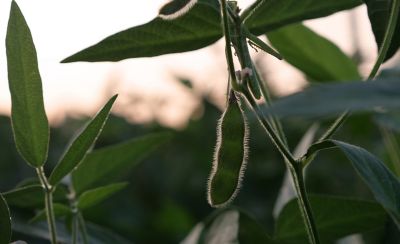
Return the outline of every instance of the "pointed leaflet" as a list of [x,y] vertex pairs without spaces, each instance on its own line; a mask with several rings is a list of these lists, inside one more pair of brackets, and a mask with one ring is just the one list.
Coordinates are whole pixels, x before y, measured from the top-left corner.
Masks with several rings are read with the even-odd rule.
[[[375,38],[378,48],[381,48],[382,46],[386,30],[388,26],[392,4],[395,1],[391,0],[363,0],[366,4],[371,25]],[[396,52],[400,46],[400,18],[398,18],[397,23],[392,41],[390,45],[387,53],[385,59],[386,60],[390,59]]]
[[102,201],[107,199],[110,196],[121,190],[126,187],[129,183],[114,183],[116,184],[112,184],[105,186],[89,190],[81,194],[78,200],[78,204],[77,207],[81,210],[83,210],[93,206],[94,205]]
[[80,163],[96,140],[101,132],[104,125],[107,119],[113,104],[118,96],[114,95],[98,113],[87,125],[84,129],[77,137],[68,148],[64,154],[62,158],[53,171],[50,176],[49,181],[51,185],[56,185]]
[[271,113],[278,117],[285,117],[294,116],[310,118],[315,118],[319,117],[339,114],[346,110],[354,111],[372,111],[378,108],[396,109],[400,107],[400,82],[396,79],[379,79],[374,82],[351,82],[336,84],[313,85],[303,91],[282,98],[273,103],[271,107],[264,107],[265,113]]
[[312,81],[333,81],[354,80],[361,79],[356,64],[333,43],[327,39],[319,35],[307,27],[301,24],[296,24],[287,26],[271,32],[267,32],[267,36],[271,43],[283,57],[285,61],[286,61],[300,70]]
[[399,228],[400,228],[400,182],[392,172],[387,168],[385,164],[376,157],[364,149],[344,142],[333,140],[328,140],[315,144],[310,147],[306,155],[310,155],[322,149],[329,148],[334,146],[339,148],[351,162],[354,168],[372,192],[376,200],[385,208]]
[[76,170],[72,174],[72,182],[77,195],[81,194],[84,191],[97,186],[108,184],[126,175],[129,171],[131,169],[138,164],[138,162],[161,145],[169,140],[172,137],[170,133],[156,133],[132,139],[122,143],[99,149],[93,151],[88,154]]
[[15,1],[12,1],[11,9],[6,38],[6,45],[9,87],[11,95],[12,105],[11,116],[15,142],[18,150],[27,163],[34,167],[39,167],[43,165],[47,159],[49,136],[49,128],[47,119],[44,108],[43,100],[41,79],[38,68],[37,57],[31,34],[23,15]]
[[246,10],[244,11],[243,16],[249,15],[245,22],[248,27],[252,30],[253,34],[260,35],[268,31],[293,23],[300,22],[304,20],[322,17],[332,14],[339,11],[352,8],[362,4],[362,0],[323,0],[325,1],[317,0],[284,0],[286,1],[278,0],[259,0]]
[[1,194],[0,195],[0,243],[4,243],[5,244],[10,242],[11,236],[11,219],[9,209],[7,203]]
[[213,163],[207,190],[208,194],[207,196],[209,204],[214,207],[223,207],[230,203],[236,196],[239,190],[246,166],[248,154],[248,149],[247,142],[249,134],[249,130],[245,116],[240,105],[240,101],[234,91],[231,91],[227,107],[217,125],[217,139]]
[[[322,196],[310,195],[309,199],[312,206],[315,220],[322,243],[331,243],[335,240],[351,234],[370,231],[384,226],[386,219],[386,214],[382,207],[378,204],[373,202],[362,200],[328,196]],[[275,237],[278,243],[284,243],[307,244],[308,240],[306,231],[302,223],[302,219],[296,199],[293,199],[285,206],[280,214],[276,224]]]
[[[195,50],[207,46],[216,41],[221,37],[219,10],[219,5],[217,0],[199,0],[186,14],[174,19],[167,20],[160,16],[145,24],[131,28],[108,37],[96,44],[65,59],[61,62],[88,61],[116,61],[129,58],[142,57],[150,57],[164,54]],[[169,3],[169,8],[162,8],[163,17],[173,7],[173,3]],[[174,1],[177,5],[181,5],[181,1]]]
[[[115,34],[106,38],[98,43],[79,52],[65,59],[61,62],[91,61],[92,62],[101,61],[116,61],[129,58],[158,56],[164,54],[182,52],[194,50],[210,45],[219,39],[222,35],[220,23],[220,13],[218,0],[200,0],[196,1],[192,0],[174,0],[161,9],[161,16],[164,18],[158,17],[143,25],[137,26]],[[300,1],[295,0],[287,1],[273,0],[275,1],[265,1],[261,7],[256,10],[254,15],[249,19],[248,24],[250,31],[254,34],[260,35],[266,32],[285,25],[307,19],[323,17],[336,12],[354,7],[362,3],[361,0],[322,0]]]

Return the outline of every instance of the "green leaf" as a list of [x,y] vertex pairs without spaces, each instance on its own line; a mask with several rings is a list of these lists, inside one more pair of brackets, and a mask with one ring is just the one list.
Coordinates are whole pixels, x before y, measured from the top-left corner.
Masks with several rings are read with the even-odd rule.
[[[3,193],[4,198],[5,198],[10,206],[14,206],[22,208],[44,208],[44,194],[42,186],[38,185],[30,185],[23,187],[19,188]],[[67,188],[60,186],[58,186],[53,194],[53,200],[56,202],[66,202],[68,201],[66,197],[68,193]]]
[[[386,30],[388,26],[390,16],[391,8],[393,0],[363,0],[366,4],[371,25],[378,48],[381,48],[384,38]],[[387,53],[385,59],[386,60],[390,59],[396,52],[400,46],[400,19],[398,19],[396,27],[392,41],[390,45]]]
[[65,176],[75,169],[85,156],[97,139],[102,130],[105,123],[109,115],[111,109],[118,95],[114,95],[106,104],[88,124],[67,149],[62,158],[53,171],[49,177],[49,181],[51,185],[55,185],[59,183]]
[[[62,217],[67,216],[72,214],[71,209],[70,207],[63,204],[55,203],[54,205],[53,203],[53,208],[55,216],[56,217]],[[45,221],[47,216],[46,215],[46,210],[44,209],[40,211],[33,217],[33,218],[29,220],[29,223],[32,223],[40,221]]]
[[271,32],[267,32],[267,36],[271,43],[283,57],[286,61],[300,70],[305,73],[305,75],[313,81],[334,81],[353,80],[361,79],[356,64],[339,49],[334,43],[319,35],[307,27],[301,24],[295,24],[293,25],[287,26]]
[[11,237],[11,219],[9,209],[6,201],[0,193],[0,243],[5,243],[3,244],[10,243]]
[[306,154],[310,154],[319,150],[334,146],[338,147],[346,156],[350,161],[357,172],[372,192],[376,200],[385,208],[400,229],[400,182],[392,172],[387,168],[385,164],[376,157],[364,149],[344,142],[333,140],[327,140],[320,143],[314,144]]
[[363,3],[361,0],[309,0],[305,1],[293,0],[259,0],[248,8],[243,15],[247,15],[250,14],[245,23],[252,30],[253,34],[260,35],[265,33],[268,31],[293,23],[300,22],[304,20],[323,17],[334,13],[340,11],[353,8]]
[[[313,209],[314,216],[319,234],[321,239],[321,243],[330,243],[342,237],[355,233],[359,233],[373,230],[384,227],[387,215],[383,209],[379,204],[373,202],[362,200],[351,199],[339,197],[310,195],[309,199]],[[301,244],[308,244],[307,233],[303,224],[301,214],[298,207],[297,200],[293,199],[285,206],[280,214],[276,224],[275,238],[280,242]]]
[[[218,0],[200,0],[196,1],[180,0],[176,0],[169,3],[161,9],[161,15],[146,24],[131,28],[108,37],[98,43],[79,52],[61,61],[66,62],[87,61],[91,62],[102,61],[117,61],[130,58],[143,57],[150,57],[165,54],[182,52],[195,50],[209,45],[217,41],[222,36],[219,5]],[[266,32],[287,24],[293,23],[307,19],[323,17],[338,11],[348,9],[356,6],[362,3],[361,0],[331,0],[321,1],[317,0],[311,1],[276,1],[265,1],[260,8],[257,9],[247,23],[251,32],[258,35],[264,34]],[[292,8],[287,11],[287,8]]]
[[232,208],[228,208],[215,212],[202,222],[196,225],[185,239],[180,243],[185,244],[197,244],[220,243],[230,243],[251,244],[256,243],[271,244],[275,243],[267,234],[262,226],[256,221],[244,212],[238,209]]
[[44,107],[42,89],[41,79],[38,68],[37,57],[31,34],[23,15],[15,1],[12,1],[6,39],[6,45],[9,87],[11,95],[12,105],[11,118],[16,146],[19,152],[26,162],[33,167],[39,167],[43,165],[47,158],[49,138],[49,127]]
[[125,182],[126,183],[116,183],[86,191],[86,192],[82,193],[78,200],[78,204],[77,207],[81,210],[87,209],[88,208],[106,199],[110,196],[121,190],[129,184]]
[[[128,29],[110,36],[96,44],[65,59],[61,62],[90,61],[117,61],[129,58],[142,57],[150,57],[165,54],[195,50],[207,46],[216,41],[223,35],[220,29],[219,5],[217,0],[199,0],[185,15],[170,19],[166,19],[159,16],[148,23]],[[166,8],[162,8],[163,14],[165,14]],[[172,3],[180,4],[179,0]]]
[[395,79],[381,79],[374,82],[354,82],[318,85],[312,85],[303,91],[282,98],[273,103],[269,109],[266,105],[263,109],[268,113],[272,113],[278,117],[284,117],[295,116],[309,118],[316,118],[324,116],[339,114],[348,109],[353,112],[372,111],[378,108],[394,109],[400,107],[400,82]]
[[72,174],[72,181],[77,195],[81,194],[84,191],[97,186],[108,184],[125,175],[141,160],[146,156],[171,138],[171,133],[157,133],[159,134],[154,134],[132,139],[122,143],[99,149],[88,154],[77,169]]

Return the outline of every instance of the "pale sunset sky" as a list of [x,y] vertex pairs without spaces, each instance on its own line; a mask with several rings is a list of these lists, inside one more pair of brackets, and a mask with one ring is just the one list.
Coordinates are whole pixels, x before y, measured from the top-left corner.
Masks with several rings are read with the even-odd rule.
[[[59,64],[66,57],[89,46],[114,33],[149,21],[157,15],[159,9],[168,0],[153,0],[149,1],[127,0],[102,1],[94,0],[73,0],[65,1],[43,0],[38,1],[26,0],[17,0],[19,5],[30,27],[37,50],[40,70],[42,78],[46,110],[51,122],[56,123],[67,115],[87,114],[92,116],[107,98],[118,92],[120,96],[114,108],[114,112],[127,115],[132,121],[148,121],[156,119],[165,124],[174,127],[183,126],[198,103],[196,96],[176,81],[175,77],[179,76],[192,80],[197,93],[208,94],[215,99],[216,103],[223,100],[227,78],[226,65],[224,59],[223,42],[220,41],[209,47],[197,51],[180,54],[165,55],[153,58],[142,58],[116,62]],[[348,39],[351,35],[350,20],[350,10],[322,19],[309,21],[305,24],[334,42],[348,54],[354,52],[354,43]],[[268,70],[275,90],[280,94],[286,94],[300,89],[304,84],[304,78],[293,68],[264,54],[257,53],[268,66]],[[5,47],[4,43],[11,0],[1,0],[0,5],[0,38],[3,43],[0,49],[0,113],[8,114],[10,110],[10,97],[8,89]],[[362,42],[358,44],[368,62],[361,69],[365,74],[374,61],[376,49],[371,30],[367,20],[366,8],[362,6],[352,11],[357,20],[357,34]],[[244,7],[254,1],[239,0],[239,6]]]

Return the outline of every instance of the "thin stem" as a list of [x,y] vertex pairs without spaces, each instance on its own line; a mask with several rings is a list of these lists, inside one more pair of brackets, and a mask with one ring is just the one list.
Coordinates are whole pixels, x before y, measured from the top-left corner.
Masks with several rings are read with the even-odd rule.
[[318,244],[320,243],[318,231],[316,225],[313,214],[311,206],[308,199],[305,183],[304,181],[303,168],[299,161],[294,167],[290,167],[290,171],[293,179],[296,191],[298,195],[298,203],[301,211],[308,235],[310,243],[314,244]]
[[78,215],[79,227],[83,241],[84,244],[88,244],[89,243],[88,240],[88,235],[85,222],[83,217],[81,213],[80,212],[76,215]]
[[243,93],[247,101],[248,101],[256,115],[261,124],[264,128],[274,144],[285,159],[293,165],[297,163],[296,161],[286,146],[282,141],[270,124],[268,122],[263,114],[262,110],[259,107],[250,94],[247,90],[244,90]]
[[36,168],[36,171],[39,179],[44,190],[45,196],[45,208],[48,225],[50,235],[52,244],[57,244],[57,235],[55,219],[54,211],[53,206],[53,201],[52,197],[53,189],[51,185],[49,183],[44,172],[43,166],[38,168]]
[[76,214],[73,215],[71,230],[72,228],[72,244],[76,244],[77,243],[78,235],[78,219]]
[[382,63],[383,63],[389,49],[396,27],[399,13],[400,5],[400,0],[393,0],[388,23],[388,27],[387,28],[384,36],[383,43],[379,51],[378,57],[376,62],[374,66],[369,75],[368,79],[373,79],[376,75]]
[[232,88],[236,91],[240,91],[240,87],[236,79],[235,71],[232,52],[231,47],[231,39],[229,27],[229,22],[228,17],[226,0],[220,0],[221,7],[222,25],[223,33],[225,37],[225,49],[226,59],[228,64],[228,68],[231,79],[231,84]]

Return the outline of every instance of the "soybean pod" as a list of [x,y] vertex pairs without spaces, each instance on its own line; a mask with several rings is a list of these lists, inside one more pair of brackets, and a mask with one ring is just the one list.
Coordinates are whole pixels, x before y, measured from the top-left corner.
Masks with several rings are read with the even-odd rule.
[[237,93],[231,90],[228,101],[228,104],[218,123],[217,130],[217,139],[212,168],[208,184],[208,202],[213,207],[222,207],[230,203],[238,193],[246,166],[248,157],[248,149],[247,142],[249,134],[249,131],[246,118],[240,104]]

